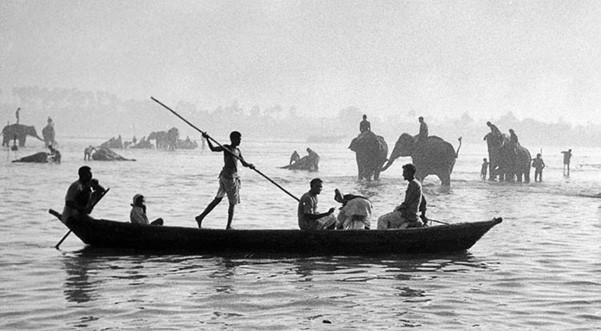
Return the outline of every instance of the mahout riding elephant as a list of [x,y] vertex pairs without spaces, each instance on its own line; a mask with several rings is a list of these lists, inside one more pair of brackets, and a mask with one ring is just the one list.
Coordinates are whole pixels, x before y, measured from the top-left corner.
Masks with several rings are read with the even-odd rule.
[[371,131],[365,131],[352,140],[348,148],[356,153],[356,159],[358,170],[358,179],[377,180],[378,181],[383,164],[385,163],[388,152],[388,146],[383,137],[377,135]]
[[402,156],[406,157],[408,156],[412,157],[412,162],[416,168],[415,178],[422,181],[429,175],[437,175],[443,186],[450,186],[451,174],[461,146],[461,136],[459,139],[459,145],[456,152],[450,143],[436,136],[429,136],[425,142],[416,142],[415,137],[407,133],[403,133],[398,139],[386,165],[381,169],[384,171],[390,167],[398,157]]
[[304,156],[296,161],[286,166],[280,168],[283,169],[296,170],[304,170],[312,172],[319,170],[319,162],[320,158],[318,154],[311,149],[307,148],[308,155]]
[[511,144],[508,136],[504,134],[500,136],[491,132],[484,137],[487,143],[489,158],[489,180],[495,180],[498,176],[499,180],[512,181],[516,180],[522,183],[522,177],[525,184],[530,182],[531,155],[528,149],[520,145]]
[[40,140],[40,141],[44,141],[37,133],[34,126],[28,126],[20,124],[12,124],[4,127],[2,131],[3,139],[2,146],[9,146],[10,141],[14,139],[18,140],[18,146],[22,148],[25,144],[27,136],[31,136]]

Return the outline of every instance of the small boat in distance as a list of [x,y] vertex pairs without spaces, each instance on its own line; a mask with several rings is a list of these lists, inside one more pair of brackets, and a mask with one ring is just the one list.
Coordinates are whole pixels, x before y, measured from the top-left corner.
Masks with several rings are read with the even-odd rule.
[[[469,249],[487,232],[494,226],[502,222],[502,218],[495,218],[489,221],[430,226],[421,228],[390,230],[331,230],[309,231],[291,229],[239,230],[205,229],[171,226],[151,226],[86,217],[79,219],[73,219],[67,222],[67,227],[86,244],[95,247],[118,249],[129,249],[158,253],[163,252],[183,254],[256,253],[297,254],[318,256],[341,255],[372,255],[457,252]],[[60,213],[49,209],[50,214],[60,217]]]

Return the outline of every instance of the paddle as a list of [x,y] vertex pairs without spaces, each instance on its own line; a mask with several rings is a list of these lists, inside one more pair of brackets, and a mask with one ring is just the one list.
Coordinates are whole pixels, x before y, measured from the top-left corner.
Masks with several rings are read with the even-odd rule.
[[[73,230],[69,230],[63,237],[55,246],[56,249],[60,248],[59,247],[62,243],[68,236],[72,231]],[[92,207],[94,207],[106,194],[111,189],[109,188],[108,188],[103,192],[101,194]],[[49,209],[49,213],[53,215],[59,219],[60,220],[62,219],[62,215],[59,213],[51,209]]]
[[[209,139],[222,148],[241,161],[241,158],[222,145],[203,131],[198,128],[187,120],[181,116],[176,112],[158,100],[151,96],[151,99],[168,110],[193,128],[202,134],[208,139]],[[289,192],[277,183],[265,175],[257,169],[253,167],[252,169],[266,179],[286,193],[297,201],[301,200]]]

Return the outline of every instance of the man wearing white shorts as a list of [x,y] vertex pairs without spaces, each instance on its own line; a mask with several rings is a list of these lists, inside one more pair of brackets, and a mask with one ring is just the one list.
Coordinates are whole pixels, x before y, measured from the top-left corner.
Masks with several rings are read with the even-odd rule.
[[221,201],[226,194],[229,202],[228,215],[228,219],[226,229],[232,229],[231,225],[236,204],[240,203],[240,196],[239,192],[241,184],[240,179],[237,173],[237,161],[240,160],[242,165],[249,168],[254,169],[254,165],[248,163],[244,160],[238,147],[241,142],[241,134],[236,131],[230,132],[230,145],[214,146],[206,133],[203,133],[203,136],[206,140],[211,151],[224,153],[224,166],[219,176],[219,188],[215,198],[205,209],[202,213],[195,218],[199,228],[202,227],[202,221]]

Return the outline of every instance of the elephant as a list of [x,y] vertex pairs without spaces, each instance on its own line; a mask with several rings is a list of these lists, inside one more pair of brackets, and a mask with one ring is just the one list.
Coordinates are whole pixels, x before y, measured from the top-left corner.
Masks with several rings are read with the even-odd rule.
[[528,149],[520,145],[516,146],[510,143],[508,136],[504,134],[500,136],[496,135],[491,132],[484,137],[487,143],[489,158],[489,180],[495,180],[498,175],[500,180],[515,181],[522,182],[522,177],[525,184],[530,182],[531,155]]
[[177,149],[177,145],[179,137],[179,132],[177,128],[173,127],[167,132],[165,147],[168,150],[173,150]]
[[61,164],[61,153],[57,150],[51,145],[48,146],[50,153],[45,152],[41,152],[26,156],[16,160],[11,161],[13,162],[18,163],[54,163]]
[[106,141],[101,144],[100,147],[112,148],[121,149],[123,148],[123,143],[121,135],[120,134],[117,138],[113,137]]
[[130,148],[141,149],[150,149],[154,148],[154,146],[150,141],[150,139],[147,140],[145,136]]
[[159,149],[165,149],[166,147],[167,137],[168,133],[165,131],[152,131],[148,136],[148,140],[155,140],[156,142],[156,148]]
[[194,149],[198,147],[198,143],[195,141],[189,140],[191,139],[187,136],[185,140],[178,139],[177,142],[177,148],[180,149]]
[[437,175],[443,186],[450,186],[451,174],[461,146],[461,136],[459,139],[459,145],[456,152],[450,143],[436,136],[428,136],[426,142],[416,142],[415,137],[407,133],[403,133],[398,139],[387,163],[382,169],[383,172],[392,165],[396,158],[403,156],[412,156],[412,161],[416,168],[416,172],[415,177],[422,182],[428,175]]
[[46,163],[54,161],[51,157],[50,153],[44,152],[40,152],[15,160],[11,161],[14,163]]
[[18,140],[19,144],[19,148],[25,146],[27,136],[31,136],[40,140],[40,141],[44,141],[37,133],[34,126],[28,126],[20,124],[12,124],[4,127],[2,131],[3,139],[2,146],[9,146],[10,141],[14,139]]
[[307,148],[308,155],[307,155],[288,165],[280,168],[284,169],[295,170],[306,170],[311,172],[319,170],[319,162],[320,158],[318,154],[309,148]]
[[371,180],[372,178],[378,181],[383,164],[385,163],[388,152],[388,145],[383,137],[377,135],[371,131],[365,131],[352,140],[348,148],[356,153],[356,160],[358,168],[358,180],[364,179]]
[[100,161],[137,161],[134,159],[128,159],[114,152],[110,149],[106,147],[101,147],[96,148],[95,150],[91,156],[93,160]]
[[155,131],[150,133],[147,140],[156,140],[156,148],[159,149],[176,150],[179,137],[179,132],[177,128],[173,127],[167,131]]

